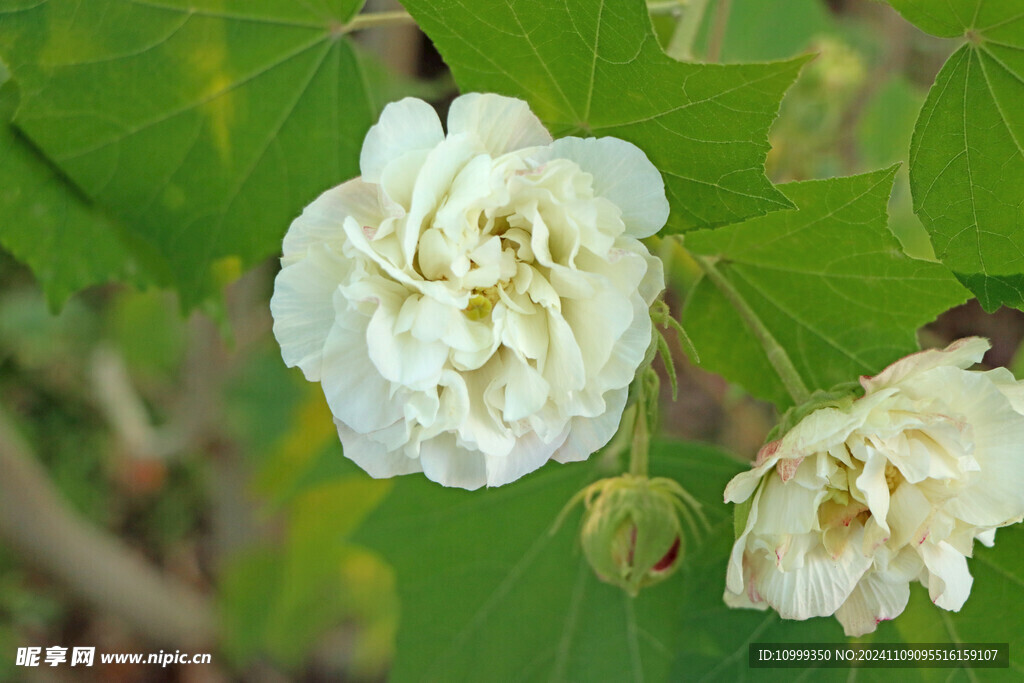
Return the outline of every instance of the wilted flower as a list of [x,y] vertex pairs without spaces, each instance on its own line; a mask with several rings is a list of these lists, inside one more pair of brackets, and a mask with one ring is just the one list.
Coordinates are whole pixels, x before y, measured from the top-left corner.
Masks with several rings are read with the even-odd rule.
[[1020,521],[1024,513],[1024,387],[1007,370],[967,371],[990,348],[987,340],[967,337],[942,350],[928,350],[901,359],[873,378],[860,379],[866,395],[811,412],[780,440],[769,443],[760,452],[753,469],[734,478],[726,488],[725,500],[738,503],[752,499],[731,555],[724,600],[733,607],[775,608],[783,618],[798,619],[835,614],[849,636],[874,631],[878,622],[896,617],[907,605],[910,581],[920,580],[937,606],[957,612],[968,596],[973,582],[967,566],[975,538],[991,546],[996,528]]
[[622,140],[565,138],[554,141],[523,101],[494,95],[466,94],[452,102],[446,136],[432,107],[412,97],[387,106],[365,139],[360,161],[362,175],[322,194],[292,224],[284,240],[282,264],[271,303],[275,333],[288,366],[300,366],[308,380],[321,382],[347,455],[375,478],[420,471],[441,484],[472,489],[511,482],[553,458],[561,462],[583,460],[609,440],[618,425],[629,385],[651,341],[650,304],[664,287],[662,267],[637,239],[656,233],[669,213],[661,177],[640,149]]

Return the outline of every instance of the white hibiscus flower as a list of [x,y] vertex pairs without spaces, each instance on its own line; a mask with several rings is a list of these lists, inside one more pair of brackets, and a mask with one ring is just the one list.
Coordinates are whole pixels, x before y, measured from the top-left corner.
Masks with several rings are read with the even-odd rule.
[[560,462],[583,460],[609,440],[618,425],[629,385],[652,339],[649,307],[665,285],[661,265],[638,240],[660,230],[669,213],[662,178],[640,149],[619,139],[553,139],[523,101],[494,95],[469,93],[452,102],[446,135],[432,107],[412,97],[389,105],[366,136],[360,160],[362,175],[322,194],[289,227],[271,305],[275,332],[287,365],[300,367],[308,380],[321,382],[347,456],[376,478],[420,471],[444,485],[471,489],[508,483],[554,459]]
[[725,492],[726,502],[751,501],[745,525],[733,548],[727,575],[726,603],[739,607],[775,608],[784,619],[803,619],[834,614],[851,637],[873,631],[879,622],[899,616],[908,602],[910,581],[917,580],[927,587],[933,603],[946,610],[959,611],[970,593],[972,581],[967,562],[975,539],[991,546],[996,528],[1020,521],[1024,515],[1024,387],[1007,370],[967,371],[990,347],[984,338],[961,339],[943,350],[924,351],[899,360],[874,378],[862,378],[864,397],[811,412],[780,440],[765,445],[752,469],[733,478]]

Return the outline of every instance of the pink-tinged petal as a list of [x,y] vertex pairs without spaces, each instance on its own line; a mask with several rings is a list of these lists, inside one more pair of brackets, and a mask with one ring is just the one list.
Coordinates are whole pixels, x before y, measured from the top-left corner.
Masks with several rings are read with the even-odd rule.
[[608,199],[622,211],[622,219],[628,234],[636,238],[645,238],[658,232],[666,223],[669,213],[669,205],[665,195],[664,184],[661,174],[642,150],[629,142],[614,137],[592,138],[565,137],[557,140],[550,146],[550,156],[546,155],[543,160],[550,158],[563,158],[574,162],[593,176],[593,187],[595,195]]
[[789,459],[781,460],[776,463],[776,470],[779,476],[784,483],[790,480],[796,473],[805,458],[798,458],[796,459]]
[[387,105],[382,112],[378,123],[371,127],[366,136],[360,155],[360,165],[363,180],[370,183],[379,183],[383,170],[393,161],[412,151],[432,148],[444,139],[444,131],[433,107],[421,100],[414,98],[406,98]]
[[891,581],[874,571],[869,571],[861,579],[854,590],[834,615],[844,627],[845,636],[856,637],[875,631],[880,622],[893,619],[901,614],[907,605],[910,593],[908,581]]
[[758,452],[755,461],[755,466],[760,467],[766,464],[771,458],[774,463],[777,459],[775,457],[781,444],[781,440],[777,439],[762,446]]
[[493,157],[524,148],[550,144],[552,138],[538,118],[531,112],[527,103],[521,100],[489,93],[469,93],[457,97],[450,106],[448,117],[448,135],[467,134],[475,137]]
[[915,353],[898,360],[873,377],[861,376],[860,383],[868,394],[899,384],[908,378],[942,366],[951,366],[966,369],[982,360],[985,353],[991,346],[988,340],[980,337],[967,337],[955,341],[942,350],[930,349]]

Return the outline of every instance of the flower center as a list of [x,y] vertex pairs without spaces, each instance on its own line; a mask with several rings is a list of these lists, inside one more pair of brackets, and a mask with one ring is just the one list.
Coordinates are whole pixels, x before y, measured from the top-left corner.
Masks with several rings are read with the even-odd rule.
[[493,286],[480,289],[475,289],[469,300],[469,304],[462,312],[469,319],[473,321],[479,321],[484,319],[489,316],[493,308],[494,304],[498,301],[499,297],[497,286]]
[[890,494],[892,494],[895,490],[904,480],[902,473],[891,463],[887,463],[885,470],[885,479]]

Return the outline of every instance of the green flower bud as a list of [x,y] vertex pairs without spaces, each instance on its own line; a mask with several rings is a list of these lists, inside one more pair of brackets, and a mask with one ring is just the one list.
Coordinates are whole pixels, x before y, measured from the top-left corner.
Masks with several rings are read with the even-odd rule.
[[675,490],[679,484],[663,478],[650,479],[643,477],[625,474],[597,482],[588,490],[581,537],[584,553],[599,578],[622,588],[632,596],[636,596],[641,588],[658,583],[672,574],[678,566],[683,555],[684,543],[678,508],[680,503]]

